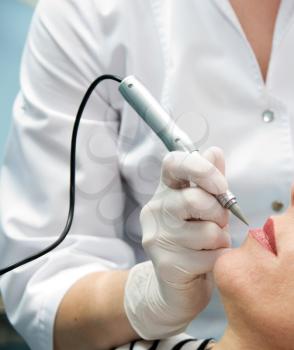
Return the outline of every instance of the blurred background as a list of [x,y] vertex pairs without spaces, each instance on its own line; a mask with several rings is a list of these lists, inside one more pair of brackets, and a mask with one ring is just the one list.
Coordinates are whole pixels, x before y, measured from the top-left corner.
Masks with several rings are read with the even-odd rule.
[[0,48],[1,52],[0,57],[0,123],[0,156],[2,161],[3,155],[3,150],[8,131],[11,118],[11,111],[14,99],[19,89],[19,69],[21,56],[31,18],[33,11],[33,4],[37,1],[29,0],[0,0]]
[[[0,165],[3,158],[5,143],[9,130],[11,118],[11,112],[14,100],[19,88],[19,72],[21,56],[33,11],[36,0],[0,0],[0,91]],[[9,324],[6,318],[2,302],[0,301],[0,350],[27,350],[29,349]]]

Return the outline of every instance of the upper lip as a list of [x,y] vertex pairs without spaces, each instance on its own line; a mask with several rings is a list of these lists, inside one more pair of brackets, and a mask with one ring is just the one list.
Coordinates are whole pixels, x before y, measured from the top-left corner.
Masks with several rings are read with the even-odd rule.
[[268,239],[268,241],[272,249],[275,254],[276,256],[277,254],[276,241],[275,237],[274,226],[274,222],[272,218],[268,218],[263,227],[263,230]]

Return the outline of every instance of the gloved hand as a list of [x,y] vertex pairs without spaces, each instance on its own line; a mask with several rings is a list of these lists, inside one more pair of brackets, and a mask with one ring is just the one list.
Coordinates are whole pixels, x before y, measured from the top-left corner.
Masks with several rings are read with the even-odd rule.
[[197,152],[190,153],[177,151],[168,153],[165,157],[162,165],[160,183],[153,197],[142,209],[140,218],[143,234],[143,245],[144,249],[151,260],[134,266],[130,271],[125,289],[124,307],[128,318],[132,326],[141,337],[147,340],[166,337],[183,332],[190,322],[208,303],[210,299],[213,285],[211,274],[215,261],[229,247],[231,242],[228,232],[228,211],[221,206],[212,194],[220,194],[225,192],[228,188],[227,182],[224,176],[225,164],[222,150],[216,147],[211,147],[202,156]]

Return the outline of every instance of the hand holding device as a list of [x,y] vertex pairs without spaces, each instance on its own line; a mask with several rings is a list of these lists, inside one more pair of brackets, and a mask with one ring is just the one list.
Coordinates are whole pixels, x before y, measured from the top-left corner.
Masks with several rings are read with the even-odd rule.
[[221,149],[212,146],[201,156],[197,151],[192,153],[177,151],[169,153],[164,158],[159,186],[150,201],[143,207],[140,217],[143,234],[143,246],[151,261],[146,262],[136,265],[131,269],[125,289],[125,309],[130,322],[138,334],[145,339],[152,339],[161,338],[182,332],[193,318],[208,304],[211,294],[213,285],[210,272],[213,268],[215,261],[230,245],[230,238],[228,232],[228,211],[216,200],[215,195],[226,192],[228,185],[224,175],[224,157]]

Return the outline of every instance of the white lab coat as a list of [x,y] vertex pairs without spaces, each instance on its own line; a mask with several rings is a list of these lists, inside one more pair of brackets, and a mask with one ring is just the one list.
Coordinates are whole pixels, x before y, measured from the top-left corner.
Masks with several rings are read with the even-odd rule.
[[[294,3],[290,0],[283,0],[275,30],[273,50],[266,82],[264,83],[255,57],[228,0],[187,1],[165,0],[41,0],[37,8],[24,52],[21,71],[21,91],[15,101],[12,126],[1,176],[1,229],[0,256],[3,267],[40,250],[54,241],[63,229],[68,211],[69,154],[71,132],[75,114],[86,88],[99,74],[110,73],[124,77],[133,73],[146,85],[201,150],[213,145],[223,148],[227,167],[226,171],[230,189],[235,194],[252,227],[260,226],[268,216],[277,214],[272,208],[273,201],[281,201],[287,207],[290,197],[290,187],[294,177],[294,146],[293,142],[294,118],[294,48]],[[161,142],[123,100],[117,90],[117,82],[103,82],[95,91],[80,125],[77,152],[77,198],[74,223],[69,236],[59,247],[46,256],[4,276],[1,280],[1,290],[9,318],[33,350],[51,350],[54,318],[61,299],[71,286],[84,275],[100,270],[127,269],[137,262],[146,259],[141,246],[140,210],[154,192],[159,180],[162,159],[167,151]],[[210,305],[194,323],[192,335],[200,337],[219,336],[225,325],[224,313],[216,294]],[[231,215],[230,230],[234,245],[240,245],[248,229]]]

